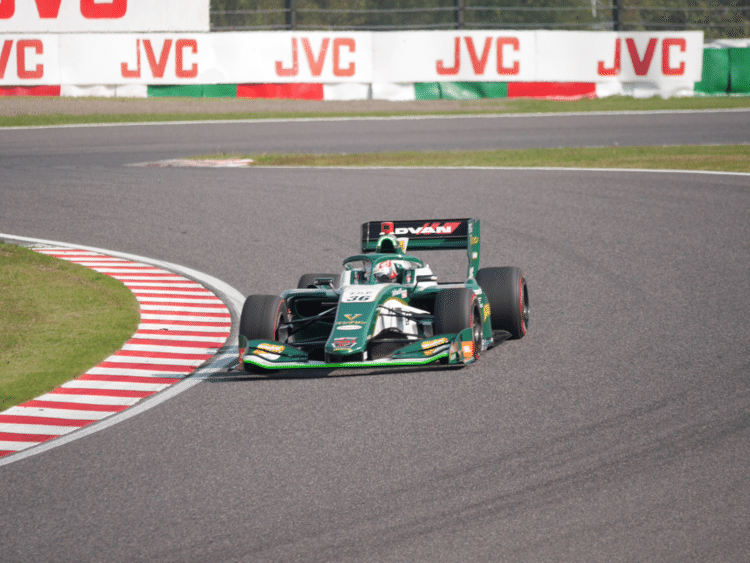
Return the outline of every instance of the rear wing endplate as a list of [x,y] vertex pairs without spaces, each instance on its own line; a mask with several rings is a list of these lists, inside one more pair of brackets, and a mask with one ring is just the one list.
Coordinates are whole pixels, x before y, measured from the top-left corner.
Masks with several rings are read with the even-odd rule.
[[480,243],[480,219],[449,219],[447,220],[424,220],[380,221],[364,223],[362,227],[362,253],[376,252],[378,241],[383,235],[395,235],[404,251],[423,250],[432,250],[467,249],[469,263],[468,278],[474,278],[479,267]]

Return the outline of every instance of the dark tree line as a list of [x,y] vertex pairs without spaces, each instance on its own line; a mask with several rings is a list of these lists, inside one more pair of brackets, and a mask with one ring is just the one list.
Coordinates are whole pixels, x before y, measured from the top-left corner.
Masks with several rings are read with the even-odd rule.
[[213,30],[271,30],[276,29],[333,30],[457,29],[502,29],[637,30],[704,30],[708,39],[719,37],[750,37],[750,2],[746,0],[211,0],[211,25]]

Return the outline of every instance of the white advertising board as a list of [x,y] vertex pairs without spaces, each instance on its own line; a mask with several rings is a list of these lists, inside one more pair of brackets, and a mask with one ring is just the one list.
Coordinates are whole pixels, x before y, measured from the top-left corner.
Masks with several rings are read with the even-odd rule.
[[689,84],[701,80],[703,37],[701,32],[650,32],[616,33],[612,32],[490,31],[486,32],[336,32],[127,33],[117,34],[0,34],[0,85],[53,84],[92,85],[164,84],[303,83],[345,84],[478,81],[485,82],[551,82]]
[[536,80],[536,31],[441,32],[418,31],[410,32],[376,33],[374,38],[373,61],[376,82],[439,82],[462,81],[525,81]]
[[209,15],[209,0],[0,0],[0,33],[73,33],[96,32],[141,32],[174,31],[208,32],[210,28]]
[[376,82],[438,82],[461,81],[514,82],[597,82],[612,80],[627,82],[675,80],[699,81],[701,77],[703,32],[632,32],[508,31],[436,32],[402,32],[375,34],[373,56]]
[[372,77],[372,42],[370,33],[331,33],[315,32],[296,34],[283,32],[251,33],[238,32],[207,34],[97,34],[60,36],[61,77],[65,84],[119,84],[136,83],[159,84],[278,83],[290,82],[325,83],[370,82]]
[[702,68],[703,32],[580,32],[538,31],[537,36],[537,47],[540,54],[537,58],[539,80],[549,81],[600,82],[611,80],[626,82],[700,81]]

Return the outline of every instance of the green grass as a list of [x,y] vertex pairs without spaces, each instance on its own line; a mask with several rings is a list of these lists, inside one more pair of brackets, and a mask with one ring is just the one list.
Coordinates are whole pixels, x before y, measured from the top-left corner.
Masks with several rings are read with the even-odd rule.
[[[665,99],[658,97],[643,99],[618,96],[599,99],[568,101],[517,99],[439,100],[440,109],[431,109],[431,102],[424,101],[425,110],[401,110],[399,102],[393,102],[389,111],[361,111],[361,105],[344,102],[306,102],[304,106],[315,110],[298,111],[292,101],[278,101],[282,104],[288,102],[289,111],[210,113],[107,113],[84,115],[73,115],[60,113],[36,114],[0,115],[0,127],[23,126],[42,126],[99,123],[135,123],[222,120],[329,118],[358,116],[363,117],[382,117],[428,115],[501,114],[620,111],[665,111],[750,108],[750,96],[724,96],[673,98]],[[125,107],[131,109],[142,100],[129,100]],[[202,100],[191,100],[194,106],[200,107]],[[53,104],[58,99],[50,99]]]
[[308,154],[216,154],[197,157],[214,159],[229,158],[250,158],[255,162],[249,166],[305,167],[309,166],[360,167],[544,167],[615,168],[648,169],[713,170],[750,173],[750,145],[724,145],[718,146],[627,147],[607,148],[577,148],[477,151],[396,152],[369,154],[336,154],[330,155]]
[[131,292],[119,281],[85,267],[39,254],[23,247],[0,242],[0,411],[38,396],[83,373],[119,349],[136,330],[139,320],[138,304]]

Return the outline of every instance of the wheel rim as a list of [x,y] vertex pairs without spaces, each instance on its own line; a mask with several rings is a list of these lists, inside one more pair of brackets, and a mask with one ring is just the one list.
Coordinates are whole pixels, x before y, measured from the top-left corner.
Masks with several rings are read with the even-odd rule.
[[524,279],[522,277],[520,284],[520,292],[519,290],[520,298],[521,326],[522,335],[526,334],[529,321],[530,312],[529,308],[527,287]]
[[482,340],[482,326],[478,310],[474,307],[472,315],[472,336],[474,344],[474,357],[477,359],[481,350]]
[[286,342],[288,338],[288,329],[281,330],[281,325],[287,324],[286,315],[284,308],[285,304],[282,302],[277,313],[275,325],[274,330],[274,340],[280,342]]

